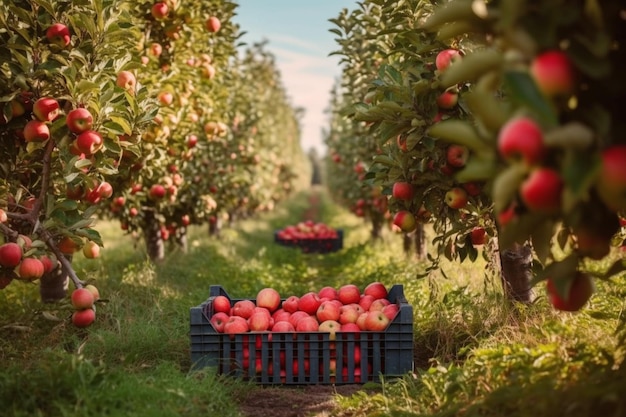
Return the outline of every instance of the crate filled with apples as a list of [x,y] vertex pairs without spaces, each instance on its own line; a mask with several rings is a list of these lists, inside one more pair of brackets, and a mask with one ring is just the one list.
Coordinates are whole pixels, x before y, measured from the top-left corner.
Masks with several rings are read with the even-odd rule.
[[340,251],[343,247],[343,231],[340,229],[336,229],[322,222],[315,222],[311,220],[305,220],[294,225],[290,225],[274,232],[274,241],[280,245],[299,248],[305,253],[326,253]]
[[405,298],[402,285],[393,285],[389,290],[380,282],[372,282],[361,290],[357,285],[347,284],[338,288],[328,287],[298,295],[283,297],[274,288],[263,288],[254,299],[232,299],[221,286],[211,286],[208,300],[190,309],[190,327],[191,357],[194,368],[213,367],[221,374],[228,374],[261,384],[359,384],[391,377],[399,377],[413,370],[413,308]]

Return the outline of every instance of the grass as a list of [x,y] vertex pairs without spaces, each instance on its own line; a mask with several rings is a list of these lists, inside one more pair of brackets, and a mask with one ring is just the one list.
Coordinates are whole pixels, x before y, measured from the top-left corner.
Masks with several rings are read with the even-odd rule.
[[[233,298],[250,298],[262,287],[272,286],[284,294],[299,294],[328,285],[339,286],[349,282],[361,286],[373,280],[402,285],[414,311],[416,370],[404,378],[371,386],[352,395],[336,395],[332,416],[549,416],[626,415],[626,404],[622,394],[626,388],[626,372],[622,366],[623,346],[620,340],[626,277],[620,277],[613,283],[600,282],[588,308],[577,314],[553,312],[542,295],[532,306],[512,306],[503,300],[499,283],[485,268],[485,262],[454,264],[443,262],[447,278],[439,274],[418,280],[426,265],[403,255],[400,239],[386,232],[382,241],[370,242],[367,224],[334,204],[321,189],[296,195],[273,213],[243,221],[223,230],[219,238],[209,236],[206,228],[190,229],[188,253],[176,249],[158,266],[148,263],[142,243],[122,234],[117,224],[104,222],[97,226],[107,244],[100,259],[88,261],[77,255],[74,264],[80,276],[96,283],[104,299],[97,307],[97,322],[88,329],[75,329],[68,320],[72,310],[68,303],[41,305],[36,286],[15,282],[0,293],[0,408],[6,416],[89,416],[93,415],[156,416],[241,416],[238,402],[253,386],[206,371],[190,372],[189,343],[189,309],[207,299],[209,285],[222,285]],[[345,230],[344,250],[326,255],[306,254],[273,244],[273,230],[309,217]],[[311,197],[319,196],[317,210],[311,211]]]

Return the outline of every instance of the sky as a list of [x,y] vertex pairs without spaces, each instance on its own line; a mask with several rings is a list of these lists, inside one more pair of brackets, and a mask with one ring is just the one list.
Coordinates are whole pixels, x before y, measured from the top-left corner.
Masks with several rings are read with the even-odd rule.
[[324,113],[328,107],[332,88],[340,73],[339,56],[327,56],[340,48],[334,39],[338,36],[328,31],[335,26],[328,19],[337,17],[342,9],[354,10],[357,6],[357,0],[239,0],[234,20],[245,33],[239,40],[251,45],[257,42],[268,41],[266,47],[275,57],[282,80],[293,105],[305,109],[305,114],[301,121],[302,127],[301,145],[306,153],[314,147],[320,155],[327,152],[323,143],[322,130],[328,126],[328,115]]

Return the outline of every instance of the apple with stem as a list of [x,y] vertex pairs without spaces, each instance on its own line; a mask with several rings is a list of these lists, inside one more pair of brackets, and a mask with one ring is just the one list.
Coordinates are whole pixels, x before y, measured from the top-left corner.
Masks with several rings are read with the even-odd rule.
[[77,108],[72,110],[67,114],[66,119],[66,124],[71,132],[76,134],[80,134],[91,129],[93,125],[93,117],[91,113],[85,108]]
[[469,151],[467,147],[460,145],[453,145],[448,146],[446,153],[446,159],[448,164],[453,167],[457,168],[461,168],[465,166],[469,157]]
[[458,187],[454,187],[447,191],[444,197],[444,201],[450,208],[455,209],[459,209],[465,206],[468,202],[468,195],[464,188]]

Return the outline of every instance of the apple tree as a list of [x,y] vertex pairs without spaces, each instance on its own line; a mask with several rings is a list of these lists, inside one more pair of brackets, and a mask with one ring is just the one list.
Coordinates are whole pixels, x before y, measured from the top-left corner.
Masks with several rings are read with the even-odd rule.
[[[526,2],[497,1],[479,5],[468,0],[454,0],[438,8],[422,27],[444,40],[452,35],[482,39],[482,46],[451,66],[440,80],[443,87],[472,83],[468,105],[475,123],[443,122],[428,134],[450,143],[471,143],[477,157],[469,161],[463,176],[488,184],[498,225],[501,247],[505,248],[526,243],[531,244],[540,270],[534,282],[546,280],[551,302],[559,309],[576,310],[586,302],[592,291],[592,276],[585,266],[587,261],[607,259],[624,240],[623,217],[626,206],[626,142],[623,135],[625,122],[621,108],[626,92],[626,82],[622,76],[626,66],[623,4],[618,1],[570,3],[565,9],[560,1],[545,1],[532,7]],[[624,269],[623,260],[618,260],[597,277],[606,278]]]
[[[123,163],[125,153],[141,155],[137,141],[157,111],[145,88],[124,75],[131,62],[131,53],[137,35],[132,23],[132,17],[118,0],[58,1],[8,0],[0,4],[0,240],[0,279],[3,288],[14,280],[32,282],[38,280],[42,301],[56,301],[65,297],[69,278],[79,290],[88,280],[77,277],[71,265],[72,256],[81,249],[88,257],[96,256],[103,243],[93,224],[98,204],[109,200],[117,187],[122,187],[129,168]],[[75,323],[89,324],[93,320],[92,313],[83,311]],[[77,301],[76,307],[87,305]]]
[[[489,206],[482,184],[463,180],[455,176],[467,162],[470,152],[466,146],[451,145],[425,135],[428,128],[442,120],[472,118],[463,102],[464,89],[460,86],[446,89],[439,86],[439,77],[452,59],[461,59],[465,49],[472,49],[473,43],[467,40],[446,44],[440,41],[433,35],[419,28],[420,21],[432,11],[433,7],[429,2],[406,1],[392,2],[371,1],[361,3],[360,8],[348,14],[345,10],[334,22],[337,26],[335,33],[339,35],[340,53],[345,56],[344,77],[344,104],[336,110],[338,117],[346,115],[373,139],[366,158],[370,166],[364,182],[381,187],[383,195],[388,196],[388,205],[395,227],[406,233],[422,230],[424,222],[432,222],[437,236],[434,241],[438,254],[461,259],[474,259],[479,255],[476,247],[483,244],[488,233],[494,235]],[[369,61],[369,68],[362,72],[354,63],[365,59]],[[431,258],[433,270],[437,265],[436,258]],[[368,58],[363,50],[373,50]],[[352,146],[368,149],[360,144],[355,146],[353,139]],[[352,132],[345,134],[347,143]]]

